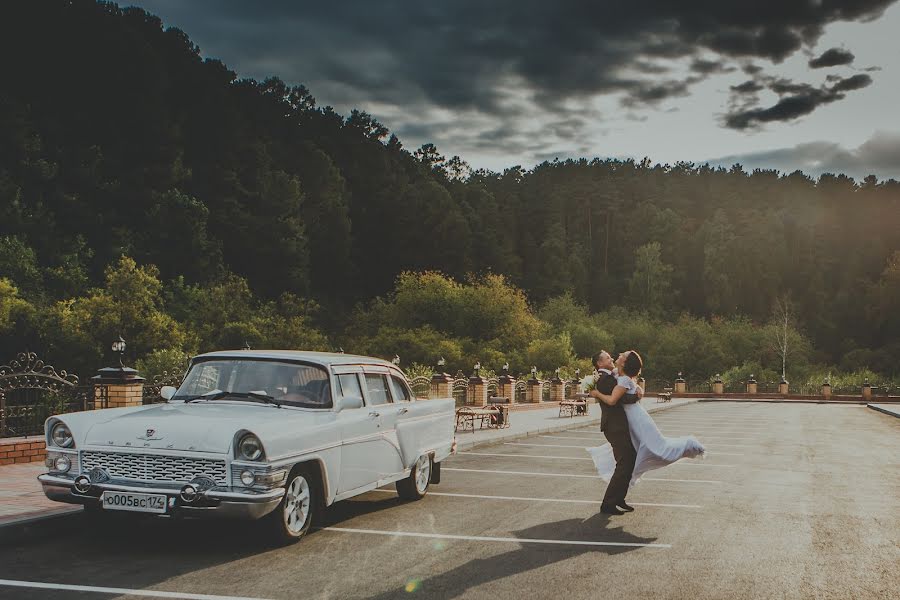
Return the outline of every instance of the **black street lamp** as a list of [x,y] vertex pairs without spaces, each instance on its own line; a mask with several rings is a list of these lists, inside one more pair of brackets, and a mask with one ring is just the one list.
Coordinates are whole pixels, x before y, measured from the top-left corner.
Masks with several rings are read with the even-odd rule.
[[120,367],[124,368],[124,364],[123,360],[124,354],[126,347],[126,343],[124,339],[120,335],[118,339],[111,344],[111,349],[114,353],[118,353],[119,357]]

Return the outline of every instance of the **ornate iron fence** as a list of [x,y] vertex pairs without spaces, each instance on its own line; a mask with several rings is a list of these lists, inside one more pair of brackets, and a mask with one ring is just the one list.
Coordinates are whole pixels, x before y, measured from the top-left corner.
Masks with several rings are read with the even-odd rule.
[[468,378],[463,377],[460,371],[457,378],[454,379],[452,385],[452,394],[457,407],[468,405],[473,403],[474,399],[470,397],[469,391]]
[[17,355],[16,359],[5,365],[0,366],[0,437],[12,437],[42,435],[44,422],[50,415],[92,409],[95,403],[92,385],[79,385],[79,377],[64,370],[57,371],[52,365],[46,365],[34,352],[25,352]]
[[499,382],[498,377],[491,377],[486,380],[487,389],[489,397],[494,397],[498,395],[499,386]]
[[524,403],[526,399],[526,385],[527,385],[525,380],[518,380],[515,384],[515,395],[514,402],[519,403]]
[[145,380],[142,393],[142,405],[165,402],[160,395],[161,388],[165,386],[179,387],[184,379],[184,373],[169,373],[165,371],[161,374],[155,375],[150,382]]
[[541,402],[549,402],[551,398],[551,384],[549,380],[545,380],[541,382]]
[[415,397],[421,399],[426,399],[430,397],[431,382],[431,378],[424,376],[417,376],[408,381]]

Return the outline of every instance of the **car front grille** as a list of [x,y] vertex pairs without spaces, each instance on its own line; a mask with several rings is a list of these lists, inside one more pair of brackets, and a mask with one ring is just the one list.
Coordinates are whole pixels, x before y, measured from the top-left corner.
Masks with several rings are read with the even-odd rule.
[[227,485],[225,460],[200,459],[177,456],[116,452],[84,451],[81,455],[81,464],[82,472],[86,473],[95,467],[103,468],[113,479],[130,479],[144,481],[184,483],[200,476],[210,477],[219,485]]

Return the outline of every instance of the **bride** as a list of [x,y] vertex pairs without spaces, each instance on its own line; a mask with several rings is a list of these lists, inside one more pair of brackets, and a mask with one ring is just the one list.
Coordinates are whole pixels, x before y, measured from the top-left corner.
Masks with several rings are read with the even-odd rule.
[[[692,458],[705,455],[706,449],[694,436],[668,438],[662,434],[649,414],[639,403],[623,404],[627,419],[631,439],[637,455],[629,487],[638,482],[642,475],[648,471],[666,466],[683,458]],[[610,395],[595,390],[590,394],[609,406],[614,406],[627,394],[638,395],[636,380],[642,369],[642,359],[636,351],[632,350],[621,353],[615,362],[617,369],[617,384]],[[608,482],[614,473],[616,463],[612,448],[608,443],[602,446],[588,449],[600,476]]]

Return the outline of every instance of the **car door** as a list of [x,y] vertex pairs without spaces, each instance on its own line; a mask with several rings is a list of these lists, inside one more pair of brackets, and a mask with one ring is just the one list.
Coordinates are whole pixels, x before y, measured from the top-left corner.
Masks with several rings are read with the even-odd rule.
[[398,414],[398,407],[394,405],[388,381],[388,372],[386,368],[379,366],[365,366],[363,376],[367,402],[376,414],[379,422],[382,439],[382,446],[379,450],[380,461],[378,466],[380,477],[384,478],[400,472],[404,469],[396,430]]
[[[384,461],[379,459],[379,454],[383,454],[382,448],[384,443],[382,438],[379,419],[373,407],[365,405],[361,407],[342,410],[336,415],[341,433],[341,465],[337,494],[343,493],[376,482],[380,476],[379,464]],[[362,372],[336,372],[337,388],[336,392],[342,396],[365,398],[360,379]]]
[[391,372],[389,376],[389,382],[395,402],[397,418],[395,427],[399,446],[401,451],[401,459],[405,467],[409,467],[424,453],[447,447],[452,443],[454,423],[452,417],[452,408],[447,405],[453,403],[451,399],[419,401],[415,400],[403,374]]

